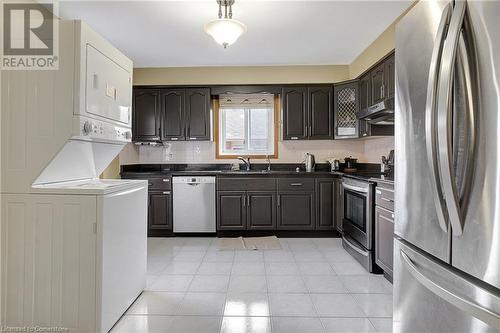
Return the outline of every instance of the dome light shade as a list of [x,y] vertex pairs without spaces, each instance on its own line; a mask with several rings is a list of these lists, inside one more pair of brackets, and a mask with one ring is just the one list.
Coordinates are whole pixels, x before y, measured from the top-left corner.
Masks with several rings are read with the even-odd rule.
[[210,21],[206,24],[204,29],[206,33],[213,37],[216,42],[226,48],[236,42],[239,37],[247,30],[246,26],[242,23],[238,21],[231,18],[221,18]]

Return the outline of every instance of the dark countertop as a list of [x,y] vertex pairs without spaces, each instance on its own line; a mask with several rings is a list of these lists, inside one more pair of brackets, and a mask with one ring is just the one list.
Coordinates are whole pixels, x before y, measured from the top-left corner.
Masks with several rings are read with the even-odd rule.
[[[379,164],[369,163],[358,163],[358,172],[352,173],[348,173],[340,171],[330,171],[330,164],[322,163],[317,164],[314,172],[305,172],[303,165],[297,164],[281,164],[275,163],[271,164],[271,171],[267,171],[267,164],[263,163],[254,163],[251,171],[241,170],[231,170],[231,164],[143,164],[121,165],[121,177],[151,177],[174,176],[186,176],[193,175],[205,176],[209,175],[214,176],[293,176],[336,176],[340,177],[344,176],[365,181],[378,182],[392,182],[391,178],[384,176],[378,171],[380,167]],[[299,172],[295,171],[298,166]],[[239,165],[241,169],[245,166]]]
[[381,175],[380,177],[372,177],[371,176],[370,181],[377,183],[383,183],[391,185],[394,185],[395,181],[394,180],[394,175],[388,176]]
[[183,170],[185,171],[177,170],[173,171],[163,170],[159,171],[122,171],[121,176],[137,176],[150,177],[173,176],[188,176],[192,175],[205,176],[276,176],[283,175],[313,176],[323,175],[328,176],[340,175],[343,173],[326,171],[320,171],[306,172],[302,170],[298,172],[291,170],[273,170],[269,171],[265,170],[253,170],[249,171],[243,170]]

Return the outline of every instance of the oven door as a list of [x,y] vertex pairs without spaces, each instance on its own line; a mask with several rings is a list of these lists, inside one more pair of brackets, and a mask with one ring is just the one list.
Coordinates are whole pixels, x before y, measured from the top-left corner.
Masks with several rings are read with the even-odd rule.
[[368,183],[357,182],[360,184],[353,184],[353,182],[343,182],[343,214],[342,218],[343,228],[343,232],[362,245],[365,249],[370,250],[372,249],[372,237],[373,233],[372,218],[372,202],[373,204],[372,186]]

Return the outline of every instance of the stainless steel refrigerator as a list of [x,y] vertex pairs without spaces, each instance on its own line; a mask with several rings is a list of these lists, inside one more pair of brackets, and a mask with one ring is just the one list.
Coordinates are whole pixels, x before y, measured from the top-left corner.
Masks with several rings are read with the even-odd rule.
[[419,1],[399,22],[396,29],[396,99],[395,132],[396,161],[395,177],[394,332],[454,332],[500,332],[500,1]]

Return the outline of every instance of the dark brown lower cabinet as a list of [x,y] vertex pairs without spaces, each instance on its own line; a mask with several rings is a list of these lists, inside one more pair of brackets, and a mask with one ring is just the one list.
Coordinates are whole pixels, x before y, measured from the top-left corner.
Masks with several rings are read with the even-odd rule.
[[247,191],[249,192],[235,191],[219,191],[217,194],[217,216],[218,230],[272,230],[276,229],[276,194],[273,192]]
[[335,217],[336,212],[335,205],[336,201],[335,184],[335,180],[332,178],[327,178],[323,179],[316,179],[316,230],[334,230],[335,226]]
[[337,177],[334,181],[334,193],[335,191],[334,200],[335,204],[334,205],[336,208],[334,222],[335,230],[336,230],[341,233],[343,232],[342,227],[342,212],[343,208],[342,203],[342,197],[343,195],[341,183],[342,183],[342,179]]
[[247,193],[247,224],[247,230],[276,230],[276,193],[270,192],[256,192],[252,191]]
[[236,191],[217,191],[217,224],[218,230],[246,230],[246,203],[247,197],[246,192]]
[[280,192],[278,195],[278,220],[277,229],[282,230],[310,230],[314,229],[315,214],[314,205],[314,192]]
[[393,249],[394,241],[393,237],[394,231],[394,213],[386,209],[376,205],[375,212],[375,258],[376,264],[380,266],[384,271],[387,274],[392,278],[393,272]]
[[173,226],[172,221],[172,196],[170,191],[166,191],[152,192],[150,190],[149,194],[148,217],[148,224],[149,230],[171,230]]

